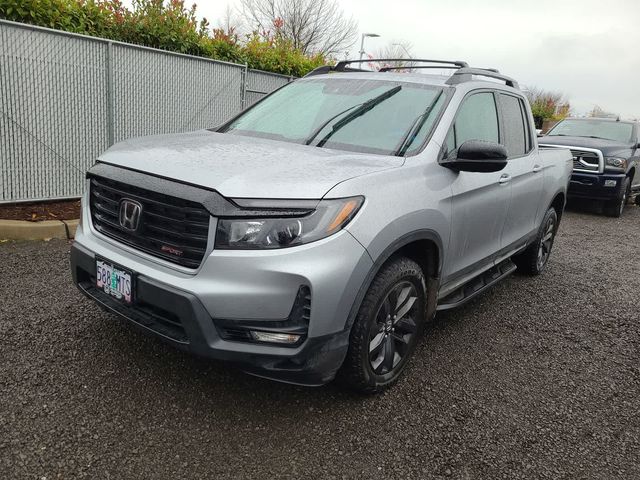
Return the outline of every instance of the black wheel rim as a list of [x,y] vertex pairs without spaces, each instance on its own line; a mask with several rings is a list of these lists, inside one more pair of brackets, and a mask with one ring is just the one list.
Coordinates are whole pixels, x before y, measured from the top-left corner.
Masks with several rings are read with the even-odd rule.
[[550,216],[545,224],[544,233],[539,246],[537,261],[537,266],[539,270],[543,268],[547,262],[550,254],[553,243],[555,232],[555,222],[554,217]]
[[387,294],[379,307],[372,325],[369,337],[369,360],[373,372],[379,375],[388,374],[399,366],[407,355],[417,330],[415,319],[415,313],[418,297],[417,288],[410,281],[402,281],[393,286]]

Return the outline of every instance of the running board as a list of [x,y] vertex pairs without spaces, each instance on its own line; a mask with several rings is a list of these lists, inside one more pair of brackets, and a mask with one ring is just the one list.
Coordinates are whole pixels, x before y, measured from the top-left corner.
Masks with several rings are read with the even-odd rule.
[[458,307],[486,290],[515,271],[517,267],[509,258],[499,264],[484,272],[471,280],[442,299],[438,301],[437,311],[442,311]]

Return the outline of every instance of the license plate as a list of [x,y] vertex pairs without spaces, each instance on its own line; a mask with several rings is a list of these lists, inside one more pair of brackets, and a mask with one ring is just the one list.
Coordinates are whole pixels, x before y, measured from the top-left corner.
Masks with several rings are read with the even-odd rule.
[[96,260],[96,286],[107,294],[127,304],[133,303],[133,276],[131,272],[123,269],[108,262],[103,260]]

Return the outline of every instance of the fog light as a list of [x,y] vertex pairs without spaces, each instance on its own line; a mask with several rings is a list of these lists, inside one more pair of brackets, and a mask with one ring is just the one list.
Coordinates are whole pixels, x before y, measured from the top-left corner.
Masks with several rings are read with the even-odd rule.
[[606,187],[615,187],[617,184],[617,180],[605,180],[604,185]]
[[292,344],[296,343],[300,339],[300,335],[284,333],[263,332],[259,331],[251,331],[250,333],[254,340],[262,342],[276,343],[285,344]]

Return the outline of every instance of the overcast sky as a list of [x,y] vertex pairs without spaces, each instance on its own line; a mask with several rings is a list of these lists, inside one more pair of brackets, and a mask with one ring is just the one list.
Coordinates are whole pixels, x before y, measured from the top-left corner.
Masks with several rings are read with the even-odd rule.
[[[640,117],[640,0],[347,0],[339,0],[346,14],[357,19],[360,32],[376,32],[382,38],[367,38],[365,49],[371,53],[393,41],[406,41],[412,44],[413,57],[465,60],[474,66],[498,68],[502,72],[516,78],[521,84],[565,93],[577,114],[591,110],[596,104],[607,110],[629,117]],[[197,11],[214,25],[223,17],[226,6],[238,7],[240,0],[200,0]],[[351,58],[357,58],[360,41],[350,49]]]

